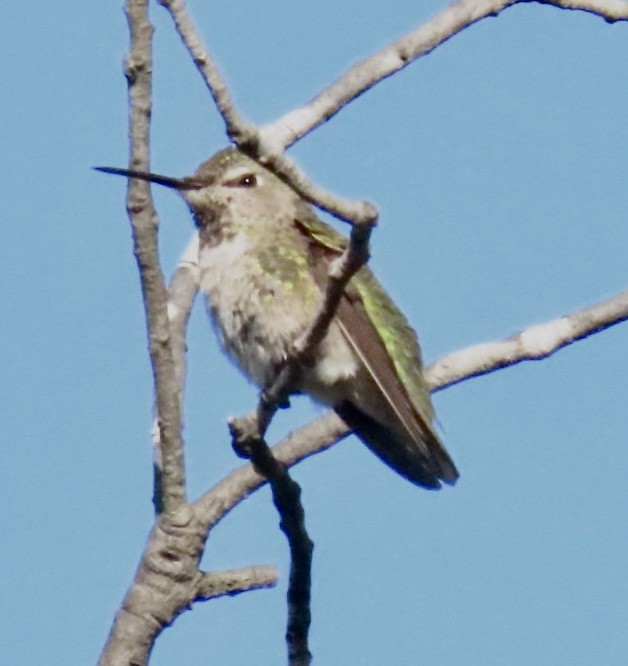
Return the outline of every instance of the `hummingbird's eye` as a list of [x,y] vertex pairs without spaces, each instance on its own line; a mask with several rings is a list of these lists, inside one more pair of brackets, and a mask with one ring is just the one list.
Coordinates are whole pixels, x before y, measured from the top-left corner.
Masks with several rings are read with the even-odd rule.
[[226,185],[233,187],[239,187],[252,188],[258,186],[258,177],[253,173],[246,173],[226,183]]

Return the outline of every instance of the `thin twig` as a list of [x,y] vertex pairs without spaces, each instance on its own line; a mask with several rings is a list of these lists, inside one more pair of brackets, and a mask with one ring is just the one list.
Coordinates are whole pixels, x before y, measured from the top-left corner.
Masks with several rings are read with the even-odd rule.
[[345,199],[315,184],[298,166],[294,161],[284,154],[283,147],[278,144],[268,141],[260,132],[251,135],[247,142],[239,144],[239,148],[274,173],[304,199],[322,210],[327,212],[342,221],[354,225],[373,225],[378,217],[377,208],[369,201],[353,201]]
[[380,82],[406,67],[419,58],[426,55],[457,33],[482,19],[496,14],[518,0],[457,0],[415,30],[353,66],[344,74],[304,106],[289,112],[271,124],[266,125],[261,131],[264,140],[287,148],[332,117],[353,100]]
[[196,601],[207,601],[222,596],[232,596],[253,590],[272,587],[277,584],[278,576],[277,568],[272,565],[259,565],[233,570],[226,570],[219,572],[201,572],[198,579]]
[[161,5],[170,13],[178,33],[203,79],[225,123],[228,136],[238,144],[247,141],[251,134],[255,134],[257,130],[244,117],[237,109],[232,99],[227,86],[216,65],[211,58],[208,51],[187,12],[183,0],[158,0]]

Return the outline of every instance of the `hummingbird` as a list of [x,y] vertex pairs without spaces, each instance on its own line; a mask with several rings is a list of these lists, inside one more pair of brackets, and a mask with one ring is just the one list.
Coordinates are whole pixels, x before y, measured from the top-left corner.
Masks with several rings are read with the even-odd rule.
[[[189,207],[199,234],[200,289],[206,298],[209,314],[224,350],[246,376],[262,389],[272,383],[297,339],[311,322],[323,297],[329,266],[345,249],[349,240],[316,216],[312,207],[273,173],[236,148],[226,148],[201,165],[192,177],[174,178],[146,172],[98,166],[97,170],[147,181],[177,190]],[[309,394],[315,401],[332,408],[365,445],[391,468],[413,483],[428,489],[440,489],[441,483],[454,484],[459,474],[435,430],[433,407],[422,369],[422,357],[416,333],[366,265],[357,271],[345,288],[336,313],[325,336],[314,351],[312,362],[302,369],[293,392]]]

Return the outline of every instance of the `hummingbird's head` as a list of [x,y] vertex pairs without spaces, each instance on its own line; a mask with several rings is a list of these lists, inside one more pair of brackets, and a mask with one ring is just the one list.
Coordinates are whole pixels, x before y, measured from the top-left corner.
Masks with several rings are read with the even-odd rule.
[[222,226],[236,223],[240,225],[260,223],[260,221],[276,219],[279,214],[290,213],[300,201],[299,196],[271,172],[235,148],[227,148],[215,154],[212,158],[201,164],[193,176],[181,178],[175,178],[146,172],[106,167],[96,167],[101,171],[147,181],[177,190],[189,205],[198,228]]
[[217,209],[232,216],[257,219],[266,217],[265,212],[276,214],[292,207],[299,200],[298,196],[274,174],[237,149],[229,148],[219,152],[207,161],[201,164],[191,179],[182,179],[196,186],[180,190],[183,196],[196,216],[203,213],[204,209]]

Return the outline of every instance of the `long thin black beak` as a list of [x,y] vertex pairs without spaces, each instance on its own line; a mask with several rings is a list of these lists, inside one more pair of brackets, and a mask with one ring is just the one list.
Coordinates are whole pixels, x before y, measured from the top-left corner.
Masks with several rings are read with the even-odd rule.
[[192,178],[176,178],[135,170],[130,170],[113,167],[92,167],[96,170],[105,173],[139,179],[161,185],[170,188],[178,190],[184,190],[199,189],[209,184],[208,182]]

